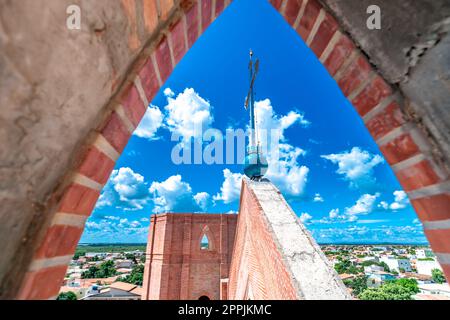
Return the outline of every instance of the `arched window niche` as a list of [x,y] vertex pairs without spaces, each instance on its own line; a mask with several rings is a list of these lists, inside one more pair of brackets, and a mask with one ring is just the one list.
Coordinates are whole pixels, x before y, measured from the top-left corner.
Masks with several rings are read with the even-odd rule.
[[204,226],[202,230],[200,238],[199,245],[201,251],[209,251],[213,250],[213,247],[212,236],[208,227],[209,226]]

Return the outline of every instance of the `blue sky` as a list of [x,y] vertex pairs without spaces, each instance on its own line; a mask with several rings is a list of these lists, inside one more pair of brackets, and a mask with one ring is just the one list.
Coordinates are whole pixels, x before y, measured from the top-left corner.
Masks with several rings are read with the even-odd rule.
[[[159,212],[191,212],[232,213],[237,211],[242,164],[174,164],[171,156],[174,148],[179,143],[186,145],[199,138],[193,127],[200,125],[203,129],[214,128],[225,134],[226,129],[247,129],[248,115],[243,105],[248,89],[248,54],[250,47],[260,61],[260,71],[256,82],[255,99],[260,128],[278,130],[282,137],[278,145],[281,158],[277,161],[269,161],[268,177],[282,192],[292,207],[319,243],[377,242],[414,243],[426,243],[421,226],[402,189],[361,120],[322,65],[297,34],[265,0],[235,0],[206,31],[185,56],[151,103],[143,120],[126,147],[101,195],[94,212],[87,222],[81,242],[146,242],[150,215]],[[179,141],[171,141],[173,133],[179,135]],[[269,150],[275,150],[276,146],[268,143]]]

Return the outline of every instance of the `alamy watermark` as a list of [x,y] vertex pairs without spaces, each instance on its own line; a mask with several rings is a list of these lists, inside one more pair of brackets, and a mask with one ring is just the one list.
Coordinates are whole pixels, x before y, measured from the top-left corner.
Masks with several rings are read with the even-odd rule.
[[73,5],[69,5],[66,9],[67,16],[66,21],[66,25],[69,30],[80,30],[81,28],[81,10],[79,6],[77,5],[71,4]]
[[366,26],[367,25],[368,30],[380,30],[381,28],[381,8],[377,5],[371,5],[367,7],[366,13],[371,15],[367,18]]
[[[219,164],[243,164],[246,154],[246,146],[250,144],[258,147],[259,152],[272,161],[277,162],[280,156],[279,148],[281,136],[281,130],[277,129],[259,129],[253,134],[251,129],[246,130],[240,129],[227,129],[224,133],[218,129],[210,128],[203,130],[200,124],[194,129],[194,133],[186,137],[178,132],[172,132],[171,137],[171,141],[176,143],[171,152],[171,159],[173,163],[177,165],[184,164],[204,164],[208,165]],[[256,141],[252,143],[252,136]],[[249,159],[256,160],[256,157]]]

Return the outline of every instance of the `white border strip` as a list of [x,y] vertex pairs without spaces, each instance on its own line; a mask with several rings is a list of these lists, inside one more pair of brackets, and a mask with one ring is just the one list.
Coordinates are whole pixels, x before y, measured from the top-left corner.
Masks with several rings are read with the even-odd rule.
[[65,256],[60,256],[51,258],[37,259],[32,262],[28,270],[29,271],[34,272],[32,271],[37,271],[42,269],[47,268],[59,266],[67,266],[70,262],[73,257],[73,255],[67,255]]
[[411,200],[420,199],[418,198],[428,197],[441,194],[450,194],[450,180],[445,182],[428,186],[418,189],[406,192]]
[[450,219],[446,219],[444,220],[430,221],[426,221],[422,222],[424,229],[429,230],[439,230],[450,229]]

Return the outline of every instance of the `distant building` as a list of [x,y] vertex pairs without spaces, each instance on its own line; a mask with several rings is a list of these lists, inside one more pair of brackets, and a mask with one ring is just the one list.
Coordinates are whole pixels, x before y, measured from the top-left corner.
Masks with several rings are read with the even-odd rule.
[[405,272],[411,272],[412,270],[411,264],[409,260],[407,259],[400,259],[390,256],[385,256],[380,259],[380,261],[386,263],[391,271],[396,270],[394,271],[400,272],[400,268],[401,269]]
[[415,253],[417,259],[431,258],[435,256],[434,255],[431,249],[425,248],[423,249],[416,249],[415,251],[416,255]]
[[432,275],[432,271],[433,269],[437,269],[442,270],[441,266],[440,265],[435,259],[431,260],[423,260],[417,259],[416,262],[416,267],[417,273],[427,275]]
[[369,274],[368,277],[367,282],[367,286],[370,288],[378,287],[380,286],[385,282],[391,280],[395,280],[396,278],[395,276],[389,273],[382,271],[377,271],[379,272]]
[[421,284],[418,286],[421,294],[432,295],[441,295],[450,298],[450,287],[448,283],[439,284],[433,283],[431,284]]
[[384,268],[380,266],[376,265],[370,265],[372,266],[368,266],[364,267],[364,273],[367,275],[372,273],[376,273],[382,271],[384,271]]
[[115,260],[115,264],[116,268],[132,268],[133,264],[134,264],[132,260]]
[[109,287],[99,288],[93,291],[80,300],[140,300],[142,293],[142,288],[135,285],[123,282],[113,282]]

